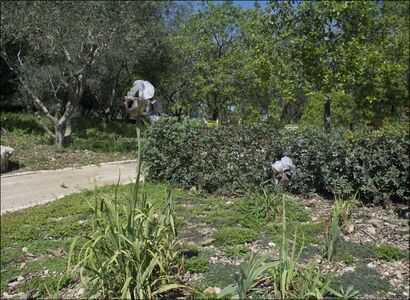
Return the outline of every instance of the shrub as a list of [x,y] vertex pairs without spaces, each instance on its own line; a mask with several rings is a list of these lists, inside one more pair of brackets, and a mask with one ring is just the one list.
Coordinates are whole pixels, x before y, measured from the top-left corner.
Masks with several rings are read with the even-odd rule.
[[269,179],[269,174],[265,170],[270,168],[270,163],[285,155],[290,156],[298,169],[288,188],[292,192],[308,194],[313,193],[333,194],[343,198],[353,196],[357,190],[360,199],[378,204],[384,204],[391,200],[406,201],[410,200],[409,193],[406,189],[409,170],[408,150],[409,146],[409,134],[399,126],[377,130],[350,133],[334,131],[330,133],[318,130],[307,129],[299,130],[275,130],[263,125],[206,127],[206,123],[198,120],[184,119],[180,122],[175,118],[162,118],[146,131],[148,150],[145,159],[148,169],[148,178],[159,181],[167,181],[178,187],[188,188],[195,186],[208,192],[215,192],[223,194],[241,194]]

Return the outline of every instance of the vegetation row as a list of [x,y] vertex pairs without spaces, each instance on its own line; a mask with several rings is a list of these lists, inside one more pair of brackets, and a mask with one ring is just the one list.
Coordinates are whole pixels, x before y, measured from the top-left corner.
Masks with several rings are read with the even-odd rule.
[[389,126],[379,130],[350,133],[328,132],[309,129],[303,130],[275,130],[264,125],[209,127],[203,122],[187,119],[180,122],[175,118],[162,118],[148,129],[145,133],[148,141],[146,146],[145,161],[148,168],[148,176],[153,180],[170,182],[177,186],[187,188],[194,186],[207,191],[228,194],[242,193],[251,187],[262,183],[270,178],[271,163],[285,155],[291,157],[297,167],[296,176],[292,180],[289,186],[290,191],[307,195],[314,193],[332,194],[342,197],[348,197],[357,193],[362,200],[379,204],[385,204],[389,201],[407,201],[409,197],[406,182],[409,172],[408,150],[409,146],[408,132],[404,128],[397,126]]

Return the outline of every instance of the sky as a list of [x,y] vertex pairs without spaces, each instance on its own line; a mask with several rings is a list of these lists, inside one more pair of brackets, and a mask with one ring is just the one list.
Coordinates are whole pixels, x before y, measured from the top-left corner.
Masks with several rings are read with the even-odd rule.
[[234,1],[232,2],[236,5],[240,5],[243,9],[253,8],[255,2],[259,2],[262,8],[269,4],[269,1],[264,1],[258,0],[260,1]]
[[[238,1],[233,1],[234,5],[238,5],[245,9],[253,8],[254,7],[254,3],[257,2],[262,6],[260,7],[267,7],[265,6],[269,5],[269,0],[246,0],[248,1],[242,0],[236,0]],[[200,1],[198,0],[199,1],[194,1],[194,8],[196,5],[200,6]],[[213,0],[213,2],[218,2],[222,3],[224,1],[222,0]]]

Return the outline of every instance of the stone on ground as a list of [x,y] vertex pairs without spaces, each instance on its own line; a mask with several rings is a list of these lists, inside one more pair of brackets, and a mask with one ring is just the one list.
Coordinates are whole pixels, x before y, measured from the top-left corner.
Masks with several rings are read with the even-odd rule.
[[0,166],[1,164],[0,172],[3,173],[8,171],[9,159],[12,155],[14,153],[14,149],[13,148],[1,145],[1,161]]

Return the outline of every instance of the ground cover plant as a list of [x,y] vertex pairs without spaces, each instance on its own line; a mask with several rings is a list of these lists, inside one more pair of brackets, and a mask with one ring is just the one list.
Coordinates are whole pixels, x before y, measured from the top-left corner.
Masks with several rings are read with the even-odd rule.
[[[252,218],[254,212],[239,209],[240,203],[248,201],[251,195],[241,198],[216,197],[205,193],[197,193],[176,189],[173,193],[173,210],[177,235],[180,245],[180,259],[184,258],[184,266],[179,271],[177,283],[190,288],[178,290],[177,294],[187,298],[216,298],[216,293],[233,283],[235,287],[243,285],[246,295],[265,298],[272,295],[284,293],[298,297],[302,295],[329,296],[330,290],[341,295],[349,290],[348,295],[359,291],[358,297],[395,295],[404,298],[406,273],[402,274],[402,287],[395,284],[397,265],[387,277],[382,274],[396,263],[400,263],[402,271],[408,264],[408,257],[393,255],[395,251],[389,250],[390,256],[383,258],[371,250],[377,243],[372,240],[363,245],[344,240],[355,235],[341,235],[341,239],[336,246],[336,254],[332,262],[325,260],[317,246],[325,242],[325,226],[321,225],[331,217],[332,210],[323,216],[323,208],[312,212],[306,209],[309,200],[298,200],[287,208],[283,219],[283,207],[272,219],[256,226],[242,220]],[[35,298],[60,295],[67,297],[88,292],[81,289],[79,273],[66,274],[70,245],[75,237],[92,234],[93,200],[100,204],[117,192],[117,199],[129,199],[134,185],[114,186],[72,195],[45,205],[2,215],[1,234],[1,295],[30,295]],[[235,280],[235,273],[240,271],[240,266],[251,258],[253,253],[260,253],[254,259],[265,257],[265,263],[280,261],[280,250],[284,239],[288,241],[289,260],[286,264],[292,263],[293,275],[283,275],[288,268],[269,268],[256,281],[245,284],[243,275]],[[167,208],[168,185],[145,183],[144,192],[149,195],[154,209],[150,215],[154,216],[154,211],[162,212]],[[208,223],[203,220],[220,208],[236,216],[236,222],[227,219],[228,226],[219,219],[208,218]],[[307,217],[300,220],[291,215],[297,205]],[[79,238],[73,252],[79,254],[87,240]],[[234,234],[236,244],[232,245],[230,238],[232,227]],[[371,279],[372,284],[363,285],[363,277]],[[286,231],[278,230],[283,227],[282,219],[286,220]],[[240,290],[236,289],[225,297],[231,297]],[[382,270],[371,266],[379,263]],[[242,265],[244,271],[252,266]],[[261,213],[259,221],[267,216]],[[74,258],[71,265],[80,262]],[[104,224],[108,225],[109,219],[104,219]],[[220,240],[214,237],[222,233]],[[329,273],[329,268],[338,271]],[[315,228],[306,230],[307,225]],[[85,272],[86,278],[92,274]],[[356,206],[353,211],[360,210]],[[302,242],[306,245],[301,249]],[[294,256],[291,260],[294,246]],[[396,259],[389,262],[389,258]]]

